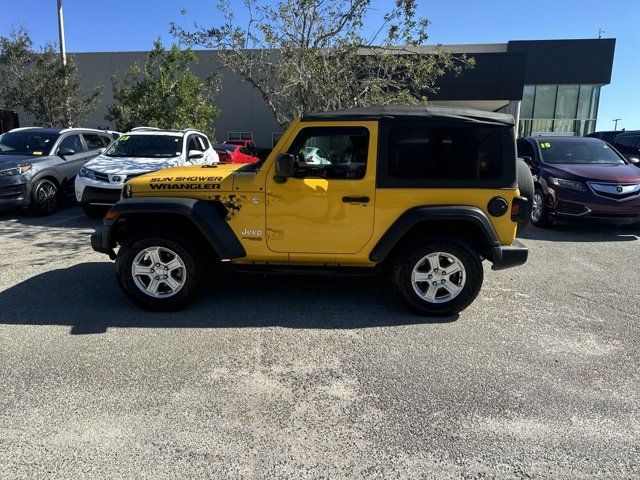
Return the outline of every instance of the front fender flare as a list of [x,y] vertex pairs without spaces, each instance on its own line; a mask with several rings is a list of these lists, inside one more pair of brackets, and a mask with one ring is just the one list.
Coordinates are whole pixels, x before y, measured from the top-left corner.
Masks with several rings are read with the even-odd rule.
[[220,211],[210,202],[187,198],[159,197],[141,197],[121,200],[111,208],[116,215],[104,220],[104,224],[95,231],[91,238],[93,250],[107,254],[112,258],[116,257],[113,251],[115,244],[113,228],[118,221],[133,215],[165,214],[172,215],[178,215],[187,219],[195,226],[211,246],[220,259],[227,259],[240,258],[246,256],[244,248],[227,222]]

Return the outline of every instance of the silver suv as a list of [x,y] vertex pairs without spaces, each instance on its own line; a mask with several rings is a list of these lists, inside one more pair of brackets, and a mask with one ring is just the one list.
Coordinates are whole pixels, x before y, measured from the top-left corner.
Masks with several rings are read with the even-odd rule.
[[95,157],[114,142],[117,135],[112,132],[81,128],[60,129],[56,128],[27,127],[15,129],[0,135],[0,208],[30,208],[35,214],[48,215],[55,211],[63,195],[73,195],[74,179],[83,164]]

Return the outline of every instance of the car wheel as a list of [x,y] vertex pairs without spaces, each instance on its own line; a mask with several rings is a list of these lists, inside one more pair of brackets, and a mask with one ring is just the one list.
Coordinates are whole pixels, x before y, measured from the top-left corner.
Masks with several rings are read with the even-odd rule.
[[190,303],[200,289],[204,264],[199,248],[188,238],[177,234],[147,230],[136,233],[122,244],[116,260],[116,277],[121,288],[127,297],[141,307],[150,310],[176,310]]
[[108,210],[108,207],[92,205],[82,205],[82,209],[87,216],[93,219],[103,219]]
[[518,232],[522,231],[530,224],[530,215],[532,211],[532,207],[535,191],[533,177],[530,169],[526,163],[522,159],[518,158],[516,163],[517,171],[516,169],[517,176],[518,188],[521,196],[525,197],[528,201],[527,205],[528,211],[525,217],[526,219],[518,223]]
[[531,213],[531,222],[535,227],[546,228],[552,226],[553,222],[549,215],[549,214],[544,193],[540,187],[537,187],[533,196],[533,203]]
[[480,257],[467,245],[452,237],[434,237],[415,244],[397,257],[391,270],[392,280],[396,291],[409,307],[420,314],[430,316],[445,316],[458,313],[470,305],[478,295],[483,282],[483,270]]
[[36,182],[32,190],[30,208],[33,213],[39,215],[51,215],[57,208],[59,201],[59,193],[58,186],[53,181],[46,179],[41,179]]

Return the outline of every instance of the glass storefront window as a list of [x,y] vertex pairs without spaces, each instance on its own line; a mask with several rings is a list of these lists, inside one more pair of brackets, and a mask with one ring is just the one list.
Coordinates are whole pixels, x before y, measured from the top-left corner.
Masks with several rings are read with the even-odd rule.
[[579,89],[579,95],[577,113],[576,118],[583,119],[589,118],[591,99],[594,87],[593,85],[581,85]]
[[523,92],[523,97],[521,105],[520,116],[522,118],[532,118],[533,114],[533,109],[536,85],[525,85]]
[[576,85],[558,85],[555,114],[555,118],[560,119],[575,119],[578,100],[579,87]]
[[536,87],[533,118],[544,119],[549,119],[554,118],[555,105],[556,101],[557,85],[538,85]]

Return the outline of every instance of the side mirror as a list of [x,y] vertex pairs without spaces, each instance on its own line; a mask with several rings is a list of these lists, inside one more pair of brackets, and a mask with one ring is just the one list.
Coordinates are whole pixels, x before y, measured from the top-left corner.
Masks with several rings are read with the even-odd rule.
[[64,148],[60,148],[57,153],[58,155],[59,156],[63,158],[67,156],[71,156],[75,154],[76,153],[74,149],[66,147]]
[[188,159],[190,160],[203,158],[204,156],[204,152],[196,150],[190,150],[188,153]]
[[534,165],[534,161],[532,157],[528,156],[521,156],[518,158],[521,158],[528,166]]
[[295,158],[293,154],[284,153],[277,156],[275,167],[276,177],[284,181],[289,178],[294,176]]

